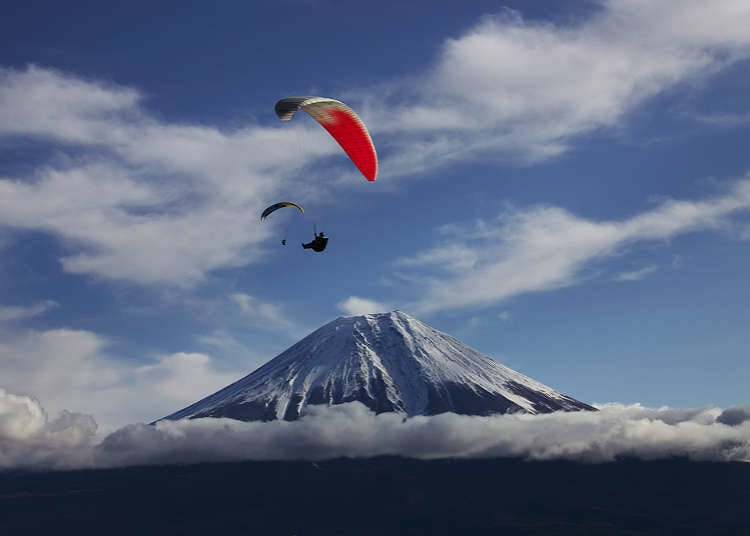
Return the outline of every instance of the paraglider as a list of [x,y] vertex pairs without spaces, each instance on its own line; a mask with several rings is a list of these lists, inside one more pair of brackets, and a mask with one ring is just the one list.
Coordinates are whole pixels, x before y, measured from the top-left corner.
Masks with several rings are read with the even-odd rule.
[[345,104],[337,100],[325,97],[306,96],[284,98],[278,101],[275,106],[276,113],[281,121],[289,121],[299,109],[304,110],[327,130],[339,144],[368,181],[375,181],[378,170],[377,156],[374,145],[365,125],[354,111]]
[[[293,207],[299,209],[300,213],[304,214],[304,210],[301,206],[294,203],[288,202],[280,202],[272,205],[268,207],[262,212],[261,217],[261,221],[263,221],[272,213],[281,208],[288,207]],[[286,238],[281,241],[282,245],[286,245]]]
[[265,220],[270,214],[281,208],[288,207],[294,207],[298,209],[304,215],[304,209],[300,206],[294,203],[288,202],[280,202],[272,205],[268,207],[262,212],[261,217],[261,221]]

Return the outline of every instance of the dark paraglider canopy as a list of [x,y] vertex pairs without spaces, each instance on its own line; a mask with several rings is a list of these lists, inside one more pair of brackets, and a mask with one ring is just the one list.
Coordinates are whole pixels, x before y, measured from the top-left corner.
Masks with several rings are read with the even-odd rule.
[[281,208],[288,207],[293,207],[299,209],[300,213],[304,214],[304,209],[300,206],[294,203],[288,202],[280,202],[272,205],[268,207],[262,212],[261,216],[261,220],[265,220],[270,214]]
[[374,145],[367,129],[357,114],[345,104],[337,100],[325,97],[307,96],[282,98],[275,104],[275,111],[280,120],[289,121],[299,109],[304,110],[328,131],[339,144],[368,181],[375,181],[378,170],[377,156]]

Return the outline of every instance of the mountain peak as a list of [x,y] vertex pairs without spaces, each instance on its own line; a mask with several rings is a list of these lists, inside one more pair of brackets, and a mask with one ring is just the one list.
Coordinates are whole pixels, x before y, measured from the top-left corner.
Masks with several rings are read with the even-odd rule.
[[338,404],[358,400],[377,412],[397,411],[409,416],[435,414],[449,411],[462,414],[483,415],[514,412],[541,413],[562,410],[594,410],[590,406],[560,393],[509,368],[465,345],[454,338],[430,327],[404,312],[396,310],[390,312],[340,317],[324,325],[244,378],[166,418],[228,417],[243,420],[297,419],[309,404]]
[[407,319],[411,321],[416,321],[415,318],[400,310],[397,309],[389,312],[359,314],[343,316],[338,317],[334,322],[344,319],[356,319],[358,318],[372,320],[380,320],[378,319],[397,317]]

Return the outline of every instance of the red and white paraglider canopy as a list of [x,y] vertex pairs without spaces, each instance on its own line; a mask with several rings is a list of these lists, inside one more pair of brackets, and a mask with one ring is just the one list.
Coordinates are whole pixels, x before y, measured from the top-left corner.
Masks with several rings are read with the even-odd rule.
[[278,101],[275,106],[276,113],[280,120],[287,121],[293,117],[297,110],[302,109],[310,115],[328,131],[343,149],[367,180],[372,181],[376,179],[378,168],[377,156],[373,142],[364,124],[355,112],[345,104],[337,100],[325,97],[307,96],[285,98]]

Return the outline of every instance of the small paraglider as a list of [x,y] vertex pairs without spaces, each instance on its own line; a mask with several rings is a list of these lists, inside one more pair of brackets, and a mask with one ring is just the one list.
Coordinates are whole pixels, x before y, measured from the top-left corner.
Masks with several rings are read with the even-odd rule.
[[325,97],[308,96],[282,98],[275,105],[276,114],[281,121],[289,121],[299,109],[304,110],[328,131],[339,144],[368,181],[375,181],[378,170],[377,156],[374,145],[367,129],[357,114],[345,104],[337,100]]
[[270,214],[281,208],[288,207],[293,207],[299,209],[300,213],[304,214],[304,209],[300,206],[294,203],[288,202],[280,202],[272,205],[268,207],[262,212],[261,217],[261,221],[265,220]]
[[[261,217],[261,221],[263,221],[272,213],[281,208],[288,207],[293,207],[299,209],[300,213],[304,214],[304,209],[300,206],[294,203],[288,202],[280,202],[272,205],[268,207],[262,212]],[[282,245],[286,245],[286,238],[281,241]]]
[[319,233],[315,233],[315,237],[314,240],[306,244],[302,242],[302,247],[305,249],[313,249],[313,251],[320,252],[324,251],[327,245],[328,241],[328,237],[326,237],[324,231]]

